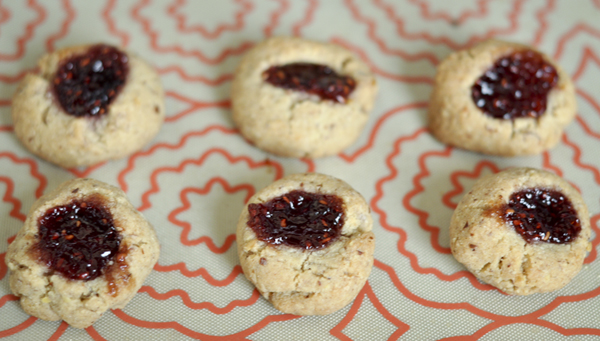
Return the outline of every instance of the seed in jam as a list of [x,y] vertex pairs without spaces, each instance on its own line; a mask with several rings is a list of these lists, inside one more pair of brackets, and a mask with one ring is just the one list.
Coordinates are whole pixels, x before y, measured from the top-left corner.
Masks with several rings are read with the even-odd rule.
[[94,45],[86,53],[74,56],[62,62],[57,71],[53,80],[53,91],[64,111],[71,115],[78,117],[87,116],[97,117],[107,113],[108,107],[114,100],[124,86],[128,72],[128,57],[122,52],[114,47],[105,45]]
[[540,53],[530,50],[516,51],[509,55],[502,57],[475,82],[471,89],[473,101],[484,113],[494,118],[507,120],[524,117],[538,118],[545,112],[547,104],[547,95],[558,82],[558,74],[555,68],[545,60]]
[[581,230],[581,225],[577,214],[570,201],[565,195],[558,191],[538,188],[529,188],[512,194],[508,203],[503,210],[503,216],[505,221],[514,227],[517,232],[529,243],[537,241],[559,244],[569,243],[575,239]]
[[338,75],[334,70],[324,65],[308,63],[293,63],[279,66],[272,66],[263,73],[267,82],[277,87],[299,91],[303,91],[312,94],[317,95],[324,100],[331,100],[340,103],[345,103],[356,86],[355,80],[349,76]]
[[323,248],[338,238],[341,232],[345,217],[342,199],[335,195],[327,195],[295,190],[264,203],[258,204],[250,204],[248,208],[250,217],[247,225],[256,233],[258,239],[274,245],[285,245],[307,249],[318,249]]
[[83,201],[75,200],[66,205],[50,208],[43,216],[38,219],[39,233],[39,249],[40,259],[51,269],[60,273],[69,279],[86,280],[92,280],[102,275],[106,265],[112,262],[119,250],[121,238],[114,225],[112,215],[99,199],[93,197]]

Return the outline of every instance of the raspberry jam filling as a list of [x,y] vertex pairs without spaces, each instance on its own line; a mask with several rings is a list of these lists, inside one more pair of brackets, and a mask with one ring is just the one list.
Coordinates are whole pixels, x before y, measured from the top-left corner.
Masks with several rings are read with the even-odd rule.
[[51,269],[60,273],[69,279],[84,280],[92,280],[102,275],[107,264],[112,264],[115,257],[119,252],[121,238],[115,227],[112,215],[107,208],[102,205],[102,200],[96,197],[92,197],[82,201],[73,201],[66,205],[50,208],[43,216],[38,219],[40,259]]
[[53,80],[53,90],[55,95],[64,111],[71,115],[78,117],[87,116],[100,116],[107,113],[108,107],[114,100],[124,86],[128,72],[128,57],[121,51],[111,46],[103,45],[94,45],[84,54],[76,55],[62,62],[57,71]]
[[512,119],[524,117],[537,118],[544,114],[547,104],[547,96],[550,91],[558,82],[558,74],[555,68],[543,59],[541,54],[531,50],[517,51],[501,58],[477,80],[471,89],[472,98],[474,102],[485,114],[498,119]]
[[356,86],[356,82],[352,77],[339,75],[332,69],[324,65],[308,63],[293,63],[279,66],[272,66],[263,73],[266,81],[274,86],[287,89],[306,92],[310,94],[318,95],[322,100],[331,100],[340,103],[345,103]]
[[256,233],[258,239],[274,245],[280,244],[307,249],[319,249],[325,247],[340,236],[345,216],[342,199],[335,195],[327,195],[296,190],[261,204],[250,204],[248,208],[250,217],[247,225]]
[[507,205],[505,206],[503,216],[506,222],[513,226],[518,233],[529,243],[537,241],[559,244],[569,243],[575,239],[581,230],[581,225],[578,216],[569,199],[563,193],[553,190],[534,188],[529,188],[512,194]]

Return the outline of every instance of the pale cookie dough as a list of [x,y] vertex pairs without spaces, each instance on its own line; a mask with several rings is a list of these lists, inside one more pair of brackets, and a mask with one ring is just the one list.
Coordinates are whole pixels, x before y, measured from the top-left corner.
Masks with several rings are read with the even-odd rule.
[[547,56],[542,54],[543,58],[557,69],[559,79],[557,85],[548,93],[546,111],[540,118],[497,119],[483,113],[475,104],[471,95],[471,88],[480,76],[500,58],[513,52],[523,50],[535,50],[528,46],[495,40],[488,40],[469,49],[451,53],[438,67],[433,92],[430,100],[428,118],[430,131],[441,142],[458,147],[487,154],[506,156],[537,154],[553,147],[560,141],[564,127],[570,123],[576,114],[576,104],[574,88],[569,76],[554,62]]
[[98,117],[78,117],[67,114],[58,101],[52,90],[52,84],[57,70],[63,61],[73,56],[85,53],[92,45],[64,48],[43,56],[38,63],[39,73],[28,73],[18,87],[12,101],[12,114],[15,134],[30,151],[44,159],[65,168],[88,166],[109,160],[122,158],[142,148],[156,135],[164,120],[165,114],[163,89],[157,72],[137,55],[129,51],[123,51],[128,57],[129,72],[124,86],[110,105],[107,113]]
[[[330,176],[314,173],[290,175],[273,183],[254,195],[243,210],[237,226],[237,241],[239,258],[245,275],[256,287],[263,296],[273,304],[275,308],[283,312],[299,315],[325,315],[341,309],[353,300],[364,285],[370,273],[374,260],[373,255],[375,242],[372,230],[372,220],[369,207],[363,197],[346,183]],[[265,202],[288,193],[294,190],[335,195],[343,200],[345,218],[340,237],[323,248],[310,250],[284,245],[272,245],[258,239],[254,231],[248,225],[249,218],[248,205]]]
[[[358,137],[367,121],[374,102],[377,90],[376,79],[368,66],[347,50],[337,45],[315,42],[295,37],[275,37],[258,44],[244,56],[235,74],[231,95],[233,119],[243,136],[258,147],[273,154],[290,157],[314,158],[337,154],[352,144]],[[329,100],[322,100],[317,96],[298,91],[284,89],[273,86],[264,80],[263,72],[272,66],[277,66],[299,62],[320,64],[331,67],[337,74],[351,76],[358,84],[345,104]]]
[[[75,179],[64,183],[56,189],[37,200],[31,209],[23,227],[9,246],[6,256],[6,262],[10,270],[10,287],[14,294],[20,298],[22,308],[29,314],[44,320],[63,320],[72,326],[78,328],[86,328],[99,318],[107,309],[121,309],[131,300],[151,271],[159,256],[159,245],[155,231],[145,218],[130,204],[125,195],[120,189],[92,179]],[[100,276],[90,280],[73,280],[47,266],[42,260],[39,250],[39,218],[45,215],[50,208],[66,205],[74,200],[89,201],[91,197],[99,199],[112,215],[115,227],[121,237],[118,255],[113,262],[104,267]]]
[[[563,287],[580,271],[587,252],[591,250],[590,236],[591,232],[588,210],[579,193],[563,179],[551,173],[531,168],[514,168],[480,179],[475,185],[463,198],[453,214],[450,225],[450,245],[453,256],[479,279],[511,295],[524,295],[554,291]],[[559,191],[569,199],[581,224],[581,230],[578,236],[566,244],[550,243],[539,240],[528,243],[510,223],[505,222],[501,208],[508,203],[511,194],[528,188],[538,188]]]

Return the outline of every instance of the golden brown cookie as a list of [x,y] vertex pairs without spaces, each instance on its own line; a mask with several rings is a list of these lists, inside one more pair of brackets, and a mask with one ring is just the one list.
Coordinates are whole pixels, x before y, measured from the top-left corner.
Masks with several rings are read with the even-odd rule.
[[514,168],[480,179],[463,198],[453,214],[450,226],[451,251],[454,257],[479,279],[509,294],[524,295],[554,291],[566,285],[581,269],[586,253],[591,250],[590,236],[591,232],[588,210],[580,194],[562,178],[548,172],[531,168]]
[[576,107],[574,88],[569,77],[551,58],[529,46],[495,40],[488,40],[469,49],[455,52],[442,61],[438,67],[433,91],[430,101],[428,118],[430,131],[440,141],[454,146],[487,154],[506,156],[536,154],[553,147],[559,142],[563,129],[575,117]]
[[282,312],[300,315],[325,315],[341,309],[354,299],[367,280],[373,264],[374,240],[370,210],[364,198],[346,183],[333,177],[316,173],[290,175],[271,184],[254,195],[243,210],[237,226],[238,255],[245,275],[256,287],[263,296]]
[[[349,51],[337,45],[316,42],[294,37],[276,37],[264,41],[245,54],[236,71],[231,92],[233,120],[244,137],[261,149],[280,156],[315,158],[339,153],[357,139],[367,121],[378,89],[375,78],[367,65],[357,58]],[[294,84],[305,90],[290,89]],[[334,72],[339,78],[332,77]]]
[[108,160],[122,158],[142,148],[157,134],[165,116],[163,89],[158,75],[153,68],[134,53],[106,45],[86,45],[61,49],[42,57],[38,64],[40,72],[27,74],[18,87],[12,102],[12,113],[15,134],[30,151],[46,160],[65,168],[93,165]]
[[75,328],[86,328],[96,321],[107,309],[121,309],[131,300],[151,271],[159,256],[159,245],[154,229],[142,215],[130,204],[125,195],[120,189],[92,179],[75,179],[64,183],[56,189],[37,200],[31,209],[23,227],[9,246],[6,256],[6,262],[10,270],[10,286],[14,294],[20,298],[21,305],[27,313],[44,320],[63,320]]

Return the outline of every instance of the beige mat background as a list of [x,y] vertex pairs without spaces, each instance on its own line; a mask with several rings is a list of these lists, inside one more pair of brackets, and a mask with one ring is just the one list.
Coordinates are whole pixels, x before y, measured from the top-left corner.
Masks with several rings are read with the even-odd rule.
[[[437,340],[600,340],[600,264],[597,260],[600,202],[600,0],[437,1],[433,0],[129,0],[123,1],[25,0],[0,2],[0,265],[0,336],[10,340],[237,340]],[[125,309],[106,313],[93,327],[80,331],[60,322],[40,321],[25,314],[9,291],[4,254],[35,198],[68,178],[89,176],[121,187],[156,227],[162,246],[160,261],[140,292]],[[375,266],[368,282],[353,304],[327,317],[299,317],[281,314],[264,301],[240,272],[235,247],[234,233],[237,217],[248,197],[274,180],[290,173],[316,171],[341,177],[361,192],[372,206],[377,241]],[[142,151],[126,159],[78,170],[62,170],[33,156],[18,143],[12,131],[9,100],[23,74],[32,70],[39,55],[64,46],[92,42],[106,42],[128,47],[143,56],[159,70],[166,90],[167,119],[159,135]],[[454,207],[466,190],[482,175],[512,166],[534,166],[557,173],[578,186],[590,208],[595,245],[581,273],[567,287],[555,293],[512,298],[476,281],[449,253],[447,226]],[[260,40],[276,35],[293,35],[340,44],[352,50],[374,69],[380,85],[378,100],[366,129],[354,145],[337,156],[311,161],[273,157],[244,142],[230,120],[229,95],[232,74],[244,51]],[[431,137],[425,129],[425,112],[437,63],[452,51],[491,37],[532,44],[555,58],[575,80],[579,113],[555,149],[536,157],[496,158],[448,148]]]

